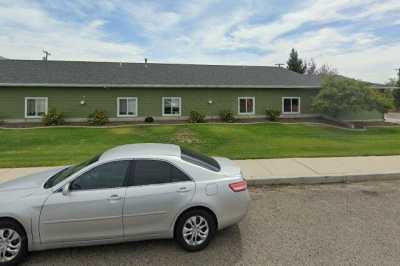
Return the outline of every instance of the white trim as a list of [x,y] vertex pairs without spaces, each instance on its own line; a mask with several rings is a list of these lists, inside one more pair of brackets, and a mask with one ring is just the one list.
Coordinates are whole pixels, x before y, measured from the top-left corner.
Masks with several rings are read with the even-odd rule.
[[[39,115],[33,116],[28,116],[27,113],[27,104],[28,100],[40,100],[45,100],[45,114],[49,113],[48,112],[48,97],[25,97],[25,101],[24,116],[27,119],[33,119],[42,118],[42,116],[37,116]],[[35,101],[35,105],[36,105],[36,101]],[[36,110],[36,107],[35,108]]]
[[[256,106],[255,97],[253,96],[242,96],[238,97],[238,114],[241,115],[253,115],[255,114],[255,110]],[[251,99],[253,100],[253,108],[252,112],[240,112],[240,100],[242,100],[242,99],[246,100]],[[246,110],[247,108],[247,102],[246,104]]]
[[291,88],[320,89],[322,86],[314,85],[307,86],[289,85],[227,85],[219,85],[215,84],[211,85],[191,84],[96,84],[62,83],[0,83],[0,87],[79,87],[83,88],[87,87],[106,88],[281,88],[285,89],[286,88],[290,89]]
[[[293,97],[287,96],[283,97],[282,98],[282,114],[300,114],[301,112],[301,97],[295,96]],[[298,99],[299,103],[298,110],[297,112],[285,112],[284,109],[284,103],[285,99]],[[291,100],[291,110],[293,110],[293,105]]]
[[[182,101],[181,97],[169,96],[167,97],[162,97],[162,116],[174,117],[178,117],[181,116],[182,110]],[[165,100],[167,99],[171,99],[171,100],[175,99],[179,99],[179,113],[177,114],[166,114],[164,113],[165,109],[164,106],[165,108]]]
[[[117,117],[137,117],[138,115],[138,98],[136,97],[117,97]],[[121,115],[120,112],[120,100],[127,100],[127,112],[128,110],[128,100],[134,100],[136,101],[135,106],[135,114],[133,115],[125,114],[127,115]]]

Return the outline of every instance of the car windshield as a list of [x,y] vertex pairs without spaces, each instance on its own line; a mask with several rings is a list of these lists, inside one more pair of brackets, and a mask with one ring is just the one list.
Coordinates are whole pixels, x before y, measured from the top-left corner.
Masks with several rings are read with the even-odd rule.
[[199,153],[186,148],[181,147],[181,158],[186,161],[197,165],[207,169],[210,170],[217,172],[221,170],[221,168],[217,161],[213,158]]
[[52,187],[56,185],[67,178],[76,173],[85,167],[96,162],[97,162],[101,155],[102,154],[100,154],[80,164],[68,167],[58,172],[54,175],[45,183],[44,188],[47,189]]

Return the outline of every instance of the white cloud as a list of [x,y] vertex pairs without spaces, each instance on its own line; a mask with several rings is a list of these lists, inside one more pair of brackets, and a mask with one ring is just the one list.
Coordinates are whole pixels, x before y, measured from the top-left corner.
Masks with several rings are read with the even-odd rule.
[[[383,82],[393,74],[392,70],[398,63],[396,50],[400,45],[396,44],[386,45],[384,40],[368,31],[364,32],[362,28],[356,29],[350,27],[322,28],[316,30],[301,32],[291,35],[283,35],[295,30],[307,23],[323,23],[341,21],[353,21],[368,17],[370,10],[376,9],[374,20],[379,16],[383,17],[385,13],[394,11],[400,2],[389,1],[387,6],[383,2],[361,0],[355,1],[346,0],[332,1],[312,1],[311,5],[296,12],[289,13],[270,23],[257,25],[247,24],[243,25],[244,19],[239,21],[237,29],[229,33],[229,29],[235,29],[234,24],[225,23],[226,27],[218,32],[218,27],[211,29],[211,33],[217,31],[217,34],[212,34],[210,43],[216,47],[233,48],[240,48],[247,47],[266,51],[266,56],[260,56],[243,52],[232,55],[225,54],[209,59],[213,62],[233,62],[237,64],[245,64],[272,65],[286,62],[290,49],[294,47],[299,50],[302,57],[309,59],[313,58],[321,64],[331,64],[338,68],[342,74],[377,82]],[[356,16],[350,10],[361,6],[365,7],[362,15]],[[202,61],[201,56],[196,55],[197,61]],[[202,48],[209,48],[203,44]],[[368,60],[363,59],[364,55]]]
[[0,27],[2,30],[0,37],[0,54],[8,58],[40,59],[42,55],[42,48],[51,51],[51,59],[74,60],[123,60],[129,58],[133,60],[143,59],[143,51],[140,47],[133,44],[129,44],[119,43],[108,40],[106,35],[101,29],[106,22],[102,20],[94,20],[87,23],[69,23],[58,20],[52,17],[38,7],[33,5],[0,5]]
[[[258,64],[264,64],[285,63],[291,48],[295,43],[295,48],[301,51],[301,56],[309,60],[312,58],[320,65],[325,64],[331,65],[337,68],[341,74],[351,77],[376,82],[384,82],[394,73],[393,70],[398,61],[396,50],[400,48],[400,43],[391,45],[379,44],[379,39],[375,36],[370,34],[364,33],[351,34],[331,28],[324,28],[314,32],[308,32],[296,37],[286,38],[281,39],[272,43],[271,52],[266,56],[259,59]],[[349,45],[352,48],[342,48]]]
[[148,2],[140,2],[142,3],[129,4],[124,6],[124,8],[133,19],[136,23],[142,26],[144,31],[155,32],[166,31],[164,30],[170,29],[179,23],[181,19],[181,15],[175,12],[169,11],[165,11],[161,10],[158,6]]
[[242,26],[236,31],[232,35],[241,41],[251,41],[255,45],[264,45],[284,34],[297,29],[306,23],[317,22],[322,22],[337,21],[344,18],[340,11],[345,8],[349,8],[357,6],[361,3],[365,4],[372,1],[364,0],[338,0],[334,1],[326,0],[321,0],[317,1],[312,1],[312,4],[300,10],[283,15],[277,20],[269,24],[253,25],[246,25]]
[[[144,1],[100,0],[95,2],[84,0],[59,1],[43,0],[39,2],[13,2],[5,4],[0,1],[0,55],[11,58],[41,59],[41,50],[45,48],[53,54],[50,59],[83,60],[142,61],[144,57],[150,57],[151,61],[191,63],[271,65],[286,62],[289,52],[292,47],[298,50],[301,57],[308,59],[314,58],[319,64],[327,63],[336,66],[342,74],[373,81],[382,82],[394,74],[393,69],[399,61],[396,50],[400,45],[395,36],[388,41],[387,37],[374,29],[384,30],[385,25],[392,26],[399,23],[400,0],[307,0],[277,17],[267,16],[279,14],[271,11],[275,8],[262,0],[240,0],[234,2],[221,0],[165,1]],[[126,35],[120,38],[131,42],[121,42],[112,37],[108,31],[127,20],[131,22],[120,26],[127,29]],[[74,18],[56,17],[56,13],[63,14],[66,9]]]
[[216,18],[211,19],[199,24],[196,31],[190,36],[193,42],[193,45],[201,49],[212,50],[222,50],[226,49],[230,50],[240,48],[245,46],[237,41],[234,37],[229,34],[233,27],[245,21],[253,15],[255,11],[241,9],[232,13]]
[[399,66],[399,58],[396,56],[400,50],[400,43],[395,44],[383,45],[360,50],[348,51],[350,52],[334,55],[322,56],[318,59],[322,63],[328,63],[337,66],[341,74],[351,77],[373,82],[384,82],[395,75],[394,69]]
[[400,1],[398,0],[388,0],[384,1],[379,1],[367,6],[367,8],[362,12],[352,17],[352,19],[370,18],[371,19],[375,20],[380,19],[384,17],[386,13],[393,12],[399,12],[400,10]]

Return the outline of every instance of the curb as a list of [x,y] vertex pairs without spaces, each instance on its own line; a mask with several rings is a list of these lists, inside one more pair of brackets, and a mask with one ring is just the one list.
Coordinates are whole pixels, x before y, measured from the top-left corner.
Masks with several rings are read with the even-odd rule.
[[322,176],[304,177],[282,178],[264,178],[246,179],[248,185],[253,187],[266,186],[291,185],[312,185],[323,184],[346,183],[352,183],[370,181],[381,181],[400,180],[400,173],[388,173],[386,174],[362,174],[356,175],[334,176]]
[[[296,122],[284,122],[276,121],[278,122],[270,121],[257,121],[253,122],[215,122],[195,123],[191,123],[187,122],[183,123],[156,123],[158,122],[151,123],[147,123],[143,122],[138,123],[111,125],[98,126],[92,125],[75,125],[71,124],[67,125],[49,126],[42,126],[44,125],[29,127],[2,127],[0,122],[0,129],[5,130],[17,130],[40,129],[63,128],[92,128],[99,129],[118,128],[140,126],[173,126],[198,125],[245,125],[270,124],[293,125],[301,125],[316,126],[327,127],[345,130],[354,131],[365,131],[368,129],[362,129],[350,128],[342,126],[334,125],[328,123],[318,122],[311,122],[307,121],[301,122],[302,121]],[[400,127],[400,126],[392,125],[394,126],[370,126],[373,127]]]

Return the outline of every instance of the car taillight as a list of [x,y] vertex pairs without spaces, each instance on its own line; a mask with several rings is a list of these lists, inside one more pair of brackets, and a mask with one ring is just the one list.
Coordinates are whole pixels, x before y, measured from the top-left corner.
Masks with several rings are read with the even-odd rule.
[[230,189],[234,192],[239,192],[247,190],[247,182],[243,180],[243,181],[233,183],[229,184]]

